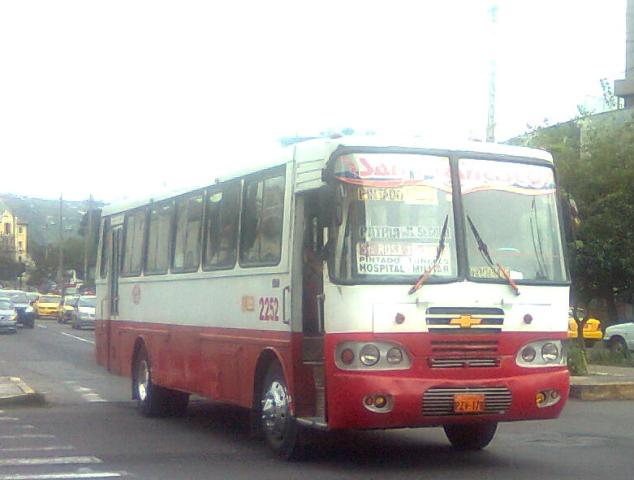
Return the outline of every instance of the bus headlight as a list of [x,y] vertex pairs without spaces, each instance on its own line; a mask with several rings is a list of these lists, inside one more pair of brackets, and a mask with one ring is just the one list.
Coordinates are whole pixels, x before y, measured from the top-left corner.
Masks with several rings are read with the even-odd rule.
[[386,358],[388,363],[392,365],[396,365],[402,362],[403,360],[403,353],[401,349],[397,347],[392,347],[387,353],[387,354]]
[[[518,352],[516,356],[516,365],[523,367],[544,367],[566,365],[566,355],[561,341],[546,340],[542,341],[532,342],[523,346]],[[536,352],[540,352],[539,356]]]
[[343,342],[337,345],[335,352],[335,363],[338,368],[342,370],[398,370],[409,369],[411,366],[411,361],[405,349],[396,343],[378,341],[380,342]]
[[552,363],[556,361],[559,357],[559,348],[553,342],[548,342],[543,345],[541,351],[542,359],[547,363]]
[[362,347],[359,358],[363,364],[367,366],[371,366],[375,365],[379,361],[381,357],[379,349],[375,345],[371,344],[367,344]]
[[528,345],[521,350],[521,356],[523,361],[527,363],[531,362],[535,359],[536,355],[536,350],[530,345]]

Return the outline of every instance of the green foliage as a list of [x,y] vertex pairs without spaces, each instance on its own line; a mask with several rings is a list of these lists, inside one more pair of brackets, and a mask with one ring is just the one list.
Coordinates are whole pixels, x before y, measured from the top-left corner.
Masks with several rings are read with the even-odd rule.
[[586,355],[585,350],[579,347],[576,342],[568,342],[567,348],[568,350],[568,367],[570,374],[574,376],[587,375],[588,371]]
[[16,280],[16,277],[24,273],[24,265],[20,263],[15,261],[10,255],[7,255],[2,252],[0,255],[0,280],[12,281]]
[[570,260],[575,302],[588,303],[593,297],[606,299],[610,316],[608,324],[616,320],[615,299],[619,296],[631,296],[634,276],[634,187],[634,114],[624,110],[534,131],[527,135],[526,144],[548,150],[554,155],[562,189],[575,199],[582,221],[576,237],[569,244]]
[[604,347],[600,348],[595,347],[595,348],[588,350],[588,362],[592,364],[614,366],[619,366],[630,367],[634,366],[634,359],[627,357],[620,353],[613,352]]

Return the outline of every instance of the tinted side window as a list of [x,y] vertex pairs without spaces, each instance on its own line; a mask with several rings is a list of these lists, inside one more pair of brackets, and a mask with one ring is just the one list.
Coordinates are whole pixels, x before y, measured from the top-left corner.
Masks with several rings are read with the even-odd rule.
[[283,174],[263,179],[248,180],[246,183],[242,217],[240,263],[248,266],[275,265],[279,263],[281,256],[284,195],[285,180]]
[[100,259],[100,276],[103,280],[107,277],[109,260],[109,254],[110,224],[110,219],[108,218],[103,221],[102,231]]
[[220,190],[211,191],[208,196],[206,208],[206,244],[204,262],[204,269],[231,268],[235,264],[237,253],[237,242],[240,202],[240,183],[227,184]]
[[200,263],[200,246],[203,205],[203,195],[201,193],[194,196],[179,199],[176,203],[176,228],[175,245],[173,267],[175,271],[193,271],[197,270]]
[[125,224],[125,243],[123,255],[122,270],[122,275],[137,275],[141,273],[143,254],[143,245],[145,221],[145,210],[140,210],[126,215]]
[[171,203],[167,203],[161,205],[153,206],[150,210],[148,228],[148,243],[147,254],[146,273],[153,274],[167,273],[169,262],[169,249],[173,207]]

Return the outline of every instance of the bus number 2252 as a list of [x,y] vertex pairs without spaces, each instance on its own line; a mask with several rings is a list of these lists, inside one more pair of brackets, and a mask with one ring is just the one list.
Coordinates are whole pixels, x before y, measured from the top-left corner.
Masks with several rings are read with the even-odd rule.
[[260,309],[259,320],[264,321],[279,321],[278,308],[279,310],[279,300],[275,297],[259,297],[259,305]]

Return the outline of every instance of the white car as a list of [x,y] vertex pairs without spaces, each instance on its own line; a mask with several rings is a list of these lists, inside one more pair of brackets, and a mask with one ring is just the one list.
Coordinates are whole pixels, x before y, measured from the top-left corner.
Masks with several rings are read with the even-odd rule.
[[634,322],[630,322],[614,325],[606,328],[603,340],[611,351],[624,354],[625,355],[629,351],[634,350]]
[[15,308],[13,304],[10,299],[6,298],[0,298],[0,332],[6,332],[17,333],[17,313]]

